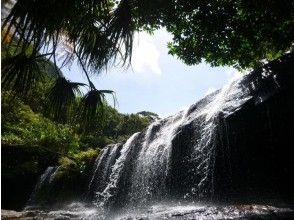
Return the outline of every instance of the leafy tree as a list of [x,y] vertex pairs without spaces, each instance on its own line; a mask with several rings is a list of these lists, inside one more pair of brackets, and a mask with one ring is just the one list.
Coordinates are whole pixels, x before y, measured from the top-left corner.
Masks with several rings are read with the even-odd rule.
[[290,0],[283,0],[279,1],[273,0],[258,1],[252,0],[232,0],[224,1],[218,0],[168,1],[169,0],[159,1],[155,0],[151,1],[141,0],[139,5],[144,9],[137,8],[139,25],[144,29],[153,30],[163,26],[173,35],[173,41],[168,43],[169,53],[176,56],[189,65],[197,64],[204,61],[214,66],[227,65],[242,69],[259,67],[265,62],[273,60],[288,52],[293,52],[294,32],[294,2]]
[[294,2],[290,0],[284,0],[278,1],[272,0],[258,1],[252,0],[206,1],[197,0],[193,1],[174,1],[174,5],[172,11],[171,16],[167,15],[163,22],[169,32],[173,34],[173,41],[168,44],[170,54],[175,55],[189,65],[197,64],[203,61],[209,63],[213,66],[228,65],[243,69],[246,68],[255,68],[261,65],[266,61],[273,60],[289,51],[293,51],[294,33]]
[[140,131],[149,125],[149,120],[146,118],[142,118],[138,115],[134,114],[129,114],[131,115],[124,115],[122,116],[122,120],[120,120],[120,122],[117,129],[118,129],[118,134],[121,135],[126,135]]

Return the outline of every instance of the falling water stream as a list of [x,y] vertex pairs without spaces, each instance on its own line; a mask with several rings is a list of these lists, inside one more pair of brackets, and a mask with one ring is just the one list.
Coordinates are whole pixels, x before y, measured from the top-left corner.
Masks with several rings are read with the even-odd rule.
[[37,204],[36,203],[40,202],[40,198],[42,201],[42,194],[48,193],[45,191],[49,189],[47,188],[50,188],[50,184],[51,184],[54,178],[54,173],[56,172],[57,168],[58,167],[51,167],[50,165],[40,177],[29,199],[27,203],[27,207],[33,206]]
[[[271,74],[255,74],[251,73],[229,83],[222,89],[210,94],[187,109],[167,118],[156,121],[143,131],[134,134],[123,144],[116,144],[105,147],[95,162],[92,176],[89,182],[86,195],[98,210],[103,210],[103,217],[112,219],[116,217],[108,213],[117,213],[116,210],[123,210],[118,213],[121,218],[133,217],[137,215],[138,210],[146,210],[138,216],[146,216],[152,219],[160,219],[165,217],[176,218],[177,213],[191,215],[196,214],[205,218],[208,212],[214,213],[214,219],[218,219],[219,212],[214,206],[204,205],[200,202],[213,197],[215,188],[215,169],[216,151],[219,144],[217,139],[220,131],[220,121],[236,112],[249,101],[256,103],[264,101],[269,95],[279,90],[280,85],[275,75]],[[223,217],[237,215],[235,211],[239,211],[238,216],[246,215],[246,207],[243,211],[235,207],[222,208]],[[41,177],[35,191],[54,173],[54,168],[48,168]],[[255,212],[265,212],[266,208],[259,206],[249,208]],[[267,82],[268,87],[264,87],[264,81]],[[229,168],[226,172],[230,172]]]

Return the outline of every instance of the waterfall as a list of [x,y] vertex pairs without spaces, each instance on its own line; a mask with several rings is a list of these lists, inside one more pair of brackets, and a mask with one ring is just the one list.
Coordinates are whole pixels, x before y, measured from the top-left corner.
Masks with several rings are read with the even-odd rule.
[[[259,159],[267,163],[256,147],[251,149],[258,160],[251,160],[251,154],[243,156],[244,152],[247,152],[246,132],[251,132],[254,121],[243,130],[243,126],[247,124],[243,122],[243,117],[248,120],[252,115],[245,113],[248,109],[262,117],[263,103],[280,92],[293,87],[293,80],[291,68],[287,68],[283,74],[274,74],[267,69],[262,68],[228,83],[225,87],[210,94],[187,109],[167,118],[155,121],[147,128],[140,132],[134,134],[123,144],[113,144],[103,148],[94,165],[87,189],[88,201],[100,208],[107,211],[121,209],[130,209],[150,206],[150,204],[173,201],[206,201],[212,199],[217,195],[221,197],[228,195],[226,189],[233,188],[230,178],[234,178],[236,188],[243,187],[238,193],[243,190],[248,193],[247,182],[242,183],[243,178],[251,184],[251,179],[238,174],[244,171],[249,175],[252,170],[248,171]],[[36,191],[53,173],[53,167],[48,170],[40,177],[40,183],[36,187]],[[256,139],[247,141],[254,145],[259,145],[257,133],[250,133]],[[230,154],[234,154],[235,164],[234,168],[231,167]],[[262,141],[267,140],[266,131],[260,135],[264,135]],[[266,107],[266,118],[270,117],[268,107]],[[286,105],[291,106],[291,101],[285,100]],[[239,140],[233,138],[237,135],[240,129]],[[274,126],[270,125],[272,135]],[[231,169],[235,169],[234,177]],[[260,190],[260,185],[254,186]],[[276,72],[283,71],[278,68]],[[261,124],[261,129],[266,129]],[[238,145],[242,145],[242,150]],[[265,152],[269,151],[266,147]],[[234,126],[233,130],[230,126]]]
[[[129,155],[132,149],[133,145],[133,143],[136,139],[139,133],[135,133],[132,137],[128,139],[128,141],[124,144],[120,153],[120,157],[116,160],[111,170],[111,175],[110,173],[108,184],[107,182],[106,186],[103,191],[99,192],[99,190],[96,194],[97,200],[97,204],[99,207],[103,207],[110,202],[110,199],[116,195],[118,188],[118,183],[119,179],[122,175]],[[108,168],[110,167],[105,167]]]
[[88,188],[87,196],[91,199],[95,196],[95,194],[101,190],[103,190],[107,183],[108,183],[109,177],[111,173],[111,169],[120,151],[122,145],[120,144],[113,144],[115,145],[110,145],[103,149],[102,148],[101,156],[98,156],[95,162],[93,174],[89,183]]
[[145,132],[144,138],[135,163],[134,164],[134,169],[131,182],[131,189],[129,195],[131,201],[135,204],[143,203],[143,204],[149,200],[156,200],[165,198],[169,192],[166,188],[166,183],[170,170],[170,160],[172,140],[176,135],[180,126],[183,122],[186,116],[187,110],[186,111],[182,111],[166,120],[155,122],[149,126]]
[[[95,165],[95,171],[89,185],[89,189],[94,190],[96,194],[94,201],[98,207],[125,206],[133,207],[144,206],[150,202],[167,200],[172,197],[173,191],[170,186],[173,181],[173,176],[178,175],[173,160],[173,151],[177,150],[174,143],[189,126],[194,129],[192,138],[187,145],[181,147],[189,149],[190,154],[186,154],[181,163],[189,164],[186,170],[180,171],[189,174],[189,179],[181,179],[187,182],[187,191],[178,193],[183,200],[189,197],[201,199],[213,194],[214,180],[213,176],[216,144],[216,136],[218,124],[218,119],[220,114],[224,117],[235,112],[246,102],[252,98],[248,89],[242,84],[242,80],[237,80],[230,83],[222,89],[214,93],[187,109],[165,119],[156,121],[143,131],[135,134],[120,148],[116,145],[111,145],[104,149],[100,157],[97,158]],[[123,200],[119,205],[117,204],[116,200]],[[92,187],[94,180],[96,185],[95,189]]]
[[212,99],[208,99],[204,105],[191,115],[189,120],[185,123],[190,124],[192,120],[197,120],[198,124],[197,128],[199,133],[199,137],[194,147],[190,161],[193,161],[196,165],[196,169],[192,168],[191,173],[198,176],[197,183],[194,187],[191,188],[191,192],[185,195],[187,198],[191,194],[196,194],[200,198],[205,197],[208,193],[213,194],[214,188],[213,177],[214,165],[216,156],[215,156],[217,132],[219,121],[219,116],[224,117],[237,111],[239,107],[252,98],[247,88],[242,85],[242,80],[232,80],[212,97]]
[[57,169],[57,167],[51,167],[50,165],[40,177],[29,199],[27,203],[27,208],[33,206],[37,206],[42,205],[42,201],[39,200],[42,200],[45,196],[49,196],[43,194],[49,194],[50,185],[52,182],[54,178],[54,175]]

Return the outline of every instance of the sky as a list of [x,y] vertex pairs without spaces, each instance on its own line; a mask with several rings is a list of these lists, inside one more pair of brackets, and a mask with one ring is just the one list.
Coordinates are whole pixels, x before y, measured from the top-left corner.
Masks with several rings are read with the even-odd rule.
[[[140,111],[150,111],[156,113],[161,117],[166,117],[188,107],[202,98],[206,95],[222,87],[232,78],[239,74],[235,69],[227,67],[212,67],[208,64],[202,63],[198,65],[188,66],[174,56],[168,55],[167,42],[171,40],[171,35],[162,29],[157,31],[152,35],[145,33],[136,34],[134,42],[134,47],[131,66],[127,69],[118,67],[111,68],[106,72],[91,76],[91,78],[97,89],[106,89],[113,90],[116,94],[118,104],[116,107],[119,112],[124,113],[136,113]],[[86,78],[79,67],[74,64],[70,68],[62,69],[66,76],[73,81],[86,82]]]

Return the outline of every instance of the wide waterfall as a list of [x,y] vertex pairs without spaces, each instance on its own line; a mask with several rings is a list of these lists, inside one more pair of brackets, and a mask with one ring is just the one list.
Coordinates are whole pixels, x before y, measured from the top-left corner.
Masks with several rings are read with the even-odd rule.
[[[212,195],[214,187],[213,177],[215,158],[216,139],[217,133],[219,116],[224,117],[237,111],[239,107],[252,98],[251,94],[247,86],[244,85],[244,78],[230,83],[222,89],[207,97],[186,110],[182,111],[175,115],[162,120],[156,121],[145,130],[135,134],[122,146],[118,144],[109,146],[104,149],[100,157],[98,157],[95,166],[95,171],[89,185],[89,189],[94,196],[93,201],[99,206],[116,206],[129,205],[132,207],[142,205],[144,206],[150,202],[163,201],[175,198],[183,199],[192,198],[197,199],[206,198]],[[183,175],[177,173],[180,168],[175,163],[174,158],[178,155],[174,155],[178,150],[187,151],[184,157],[180,157],[181,163],[185,163],[186,169],[181,170],[187,178],[182,179],[184,185],[186,184],[190,186],[177,193],[173,190],[174,176]],[[194,134],[187,139],[181,149],[175,149],[177,140],[186,129],[193,129]]]
[[217,154],[221,151],[226,154],[223,173],[226,175],[228,184],[230,180],[230,162],[228,133],[226,135],[226,119],[248,104],[256,105],[264,101],[272,95],[280,90],[279,75],[271,74],[270,70],[265,69],[260,72],[253,72],[229,83],[224,88],[209,95],[195,104],[173,116],[155,122],[142,132],[134,134],[124,145],[117,144],[106,147],[97,159],[92,179],[89,184],[89,193],[93,202],[100,207],[109,207],[113,208],[145,206],[150,203],[177,200],[190,200],[197,201],[210,199],[215,195],[217,186],[216,165]]
[[[283,136],[276,132],[273,124],[281,122],[283,118],[273,121],[271,115],[276,114],[283,114],[277,107],[279,102],[274,98],[285,91],[290,92],[293,87],[293,75],[287,65],[293,65],[291,56],[284,61],[287,69],[271,68],[265,67],[245,75],[229,83],[223,88],[207,96],[187,109],[167,118],[156,121],[143,131],[136,133],[123,144],[114,144],[105,147],[95,161],[84,197],[99,209],[108,211],[119,210],[133,210],[159,203],[178,202],[198,202],[225,201],[246,196],[246,198],[263,197],[269,198],[273,193],[270,189],[275,188],[277,193],[285,193],[291,184],[283,179],[291,172],[289,166],[290,157],[285,153],[277,151],[273,133],[283,141]],[[48,173],[52,173],[54,169],[50,168],[40,179],[44,182]],[[285,101],[289,109],[293,104],[292,100],[293,96]],[[286,142],[280,141],[279,147],[286,146]],[[278,165],[274,165],[274,161],[280,161]],[[285,171],[287,165],[289,170]],[[260,130],[255,131],[255,127]],[[281,191],[277,191],[278,186]],[[250,138],[254,136],[255,140]],[[277,186],[273,185],[278,182]]]

